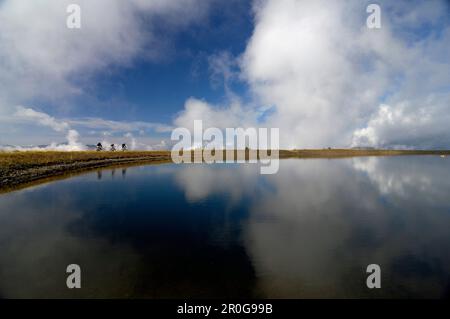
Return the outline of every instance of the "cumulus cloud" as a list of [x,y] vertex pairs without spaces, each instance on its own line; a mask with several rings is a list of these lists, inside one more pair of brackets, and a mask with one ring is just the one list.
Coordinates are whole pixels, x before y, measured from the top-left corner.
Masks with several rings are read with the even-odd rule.
[[392,106],[383,104],[380,105],[378,111],[373,114],[368,122],[366,127],[356,130],[353,135],[352,146],[365,146],[407,148],[414,146],[419,148],[430,149],[434,148],[443,149],[448,148],[450,144],[450,135],[448,127],[448,123],[450,123],[450,99],[448,95],[444,97],[430,95],[426,100],[420,103],[407,100],[403,101]]
[[[130,67],[137,58],[155,62],[166,57],[170,46],[168,42],[169,35],[186,26],[200,21],[207,11],[209,3],[199,0],[132,0],[128,1],[116,0],[79,0],[75,2],[81,6],[81,29],[70,29],[66,28],[67,6],[74,2],[70,0],[39,0],[35,1],[19,0],[0,1],[0,116],[6,122],[16,110],[14,106],[38,100],[49,101],[56,105],[61,105],[60,109],[67,105],[70,98],[83,94],[86,87],[91,87],[94,76],[101,72],[112,73],[115,67]],[[118,123],[102,121],[101,126],[114,125]],[[91,124],[95,124],[96,119],[87,119]],[[51,119],[41,117],[38,121],[46,121]],[[163,28],[163,32],[156,31]],[[167,128],[155,128],[163,130]]]
[[[74,1],[66,0],[59,1],[47,0],[31,1],[21,0],[7,0],[0,3],[0,19],[2,26],[0,33],[0,83],[7,84],[11,95],[22,98],[39,96],[52,97],[78,92],[80,88],[77,78],[93,74],[112,65],[129,65],[137,55],[151,59],[159,58],[164,48],[164,41],[155,37],[153,21],[160,17],[165,17],[166,28],[171,29],[193,22],[205,12],[207,5],[198,0],[166,1],[155,0],[151,1],[133,0],[128,1],[114,0],[80,0],[76,2],[81,6],[82,29],[67,29],[66,24],[66,7]],[[171,19],[182,14],[183,18]]]
[[45,150],[68,151],[78,151],[86,149],[86,147],[78,141],[79,137],[79,133],[75,130],[70,128],[70,126],[67,122],[61,121],[43,112],[36,111],[32,108],[21,106],[17,106],[16,111],[12,119],[19,122],[32,123],[36,123],[43,126],[48,127],[57,132],[66,134],[67,144],[58,144],[54,142],[45,147],[24,147],[16,146],[12,147],[10,146],[2,149],[13,150]]
[[18,106],[15,115],[18,119],[22,119],[28,121],[35,121],[40,124],[46,126],[50,127],[54,130],[58,132],[62,132],[68,130],[69,126],[66,122],[58,121],[54,118],[45,113],[36,111],[34,109],[21,106]]
[[223,129],[228,127],[245,126],[254,126],[257,113],[257,110],[251,109],[245,109],[238,100],[233,101],[231,104],[223,107],[210,104],[206,101],[195,98],[190,98],[185,102],[184,110],[179,113],[174,121],[175,126],[181,127],[185,127],[193,131],[194,120],[201,119],[205,128],[210,127],[216,127]]
[[[371,1],[256,0],[254,4],[254,30],[243,53],[237,58],[226,52],[216,53],[209,60],[213,84],[223,80],[229,104],[215,105],[194,97],[187,100],[183,111],[176,115],[173,124],[191,128],[195,119],[203,119],[205,126],[225,127],[252,126],[279,127],[282,148],[338,147],[359,146],[420,148],[450,147],[450,130],[445,126],[450,112],[450,19],[448,2],[442,0],[424,1],[379,1],[382,11],[382,29],[367,29],[366,24],[366,7]],[[0,116],[11,115],[15,106],[39,98],[54,100],[80,94],[98,72],[110,72],[113,66],[131,66],[137,57],[156,61],[166,55],[169,45],[166,39],[156,36],[158,27],[165,34],[198,22],[208,9],[208,4],[200,0],[134,0],[126,1],[114,0],[78,1],[82,9],[82,29],[66,29],[66,7],[71,1],[40,0],[31,2],[24,0],[7,0],[0,3]],[[66,120],[69,126],[83,126],[125,132],[134,131],[128,124],[94,118]],[[229,82],[242,80],[250,89],[252,100],[245,104],[231,89]],[[159,132],[171,131],[171,125],[134,122],[139,130],[152,129]]]
[[[43,149],[76,151],[86,149],[86,146],[79,142],[80,132],[84,132],[88,135],[88,139],[93,143],[101,140],[103,145],[110,145],[114,142],[121,143],[126,142],[122,139],[124,138],[128,141],[130,149],[134,150],[139,149],[167,149],[166,141],[158,139],[146,137],[146,132],[160,134],[171,131],[172,127],[164,124],[138,121],[117,121],[107,120],[100,118],[62,119],[51,116],[45,112],[39,111],[31,107],[17,106],[15,111],[11,116],[0,118],[1,121],[13,125],[25,125],[31,132],[31,127],[38,126],[50,129],[55,132],[64,134],[67,141],[64,145],[53,142],[45,148],[30,146],[25,147],[17,146],[0,146],[4,150],[39,150]],[[139,134],[141,141],[138,141],[134,134]],[[29,135],[29,140],[33,137]]]
[[[348,147],[363,142],[371,146],[394,147],[449,147],[450,130],[442,126],[449,114],[450,52],[450,23],[448,5],[443,1],[432,1],[426,4],[415,1],[381,1],[382,15],[382,29],[367,29],[366,24],[368,1],[329,1],[265,0],[255,2],[255,27],[245,51],[240,58],[241,76],[250,87],[254,98],[253,105],[274,105],[274,110],[259,124],[280,128],[281,147],[290,148],[307,148],[333,146]],[[260,122],[256,106],[219,108],[203,103],[192,103],[192,99],[185,105],[185,111],[175,120],[176,124],[188,119],[205,119],[219,128],[225,122],[238,126],[244,121],[240,118],[235,119],[234,115],[243,112],[252,115],[253,119],[246,119],[245,123]],[[223,55],[215,69],[228,70],[222,63],[227,60]],[[382,117],[388,113],[392,114],[390,125]]]

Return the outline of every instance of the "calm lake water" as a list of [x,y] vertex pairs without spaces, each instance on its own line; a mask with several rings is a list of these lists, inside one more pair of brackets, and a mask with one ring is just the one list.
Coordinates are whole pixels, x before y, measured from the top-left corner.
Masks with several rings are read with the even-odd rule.
[[[421,297],[446,298],[450,297],[450,159],[433,156],[406,156],[383,158],[281,160],[279,173],[275,175],[260,175],[258,164],[226,164],[158,165],[103,170],[7,194],[0,195],[0,297],[75,297],[130,298],[213,297],[362,298],[383,297],[388,298]],[[66,266],[73,263],[80,265],[82,272],[82,288],[70,290],[66,287]],[[380,264],[382,289],[368,289],[366,285],[366,267],[370,264]]]

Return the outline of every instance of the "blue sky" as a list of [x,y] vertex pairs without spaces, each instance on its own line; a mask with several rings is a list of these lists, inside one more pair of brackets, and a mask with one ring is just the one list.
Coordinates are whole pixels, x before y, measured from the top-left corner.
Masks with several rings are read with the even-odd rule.
[[[365,146],[396,148],[450,148],[450,132],[447,124],[450,119],[450,9],[447,1],[380,1],[381,29],[369,29],[366,25],[368,1],[250,0],[211,0],[132,0],[125,2],[118,0],[45,0],[35,3],[24,0],[5,0],[0,3],[0,144],[21,145],[72,142],[72,149],[99,141],[111,143],[131,142],[136,148],[151,149],[170,147],[170,132],[175,127],[191,127],[194,120],[202,119],[206,126],[223,128],[261,126],[279,128],[282,148],[309,148]],[[82,29],[66,29],[67,5],[74,2],[80,5]]]
[[[246,41],[250,38],[252,30],[251,1],[228,1],[213,5],[208,17],[202,25],[195,25],[170,36],[170,47],[164,55],[155,61],[151,61],[139,56],[134,59],[132,66],[114,68],[111,72],[97,74],[94,81],[95,87],[85,88],[92,99],[82,97],[74,103],[83,107],[77,107],[71,115],[76,117],[91,116],[107,116],[114,120],[134,120],[138,119],[147,121],[169,123],[174,115],[183,109],[185,101],[192,95],[219,104],[224,98],[224,90],[222,85],[211,82],[211,72],[208,58],[218,52],[227,51],[236,56],[245,50]],[[238,92],[243,93],[245,89],[243,83],[235,83],[234,89]],[[156,37],[164,37],[164,30],[158,30]],[[102,105],[112,106],[111,113],[103,108]],[[127,112],[123,112],[123,104],[128,106]]]
[[[252,33],[251,1],[228,1],[215,3],[210,9],[208,16],[202,23],[169,35],[165,34],[164,25],[158,27],[155,36],[170,42],[169,47],[164,49],[164,55],[150,60],[144,56],[136,56],[129,66],[115,66],[97,73],[86,83],[82,73],[75,81],[84,90],[81,96],[71,96],[64,100],[68,107],[58,108],[62,100],[37,99],[32,98],[24,102],[28,105],[38,105],[43,112],[52,112],[55,117],[100,117],[120,121],[132,121],[137,120],[166,123],[170,123],[177,112],[182,110],[187,99],[193,96],[215,103],[222,103],[226,97],[223,85],[220,80],[212,79],[209,58],[215,54],[225,51],[236,57],[245,50],[245,46]],[[240,81],[233,81],[233,88],[237,93],[245,96],[246,84]]]

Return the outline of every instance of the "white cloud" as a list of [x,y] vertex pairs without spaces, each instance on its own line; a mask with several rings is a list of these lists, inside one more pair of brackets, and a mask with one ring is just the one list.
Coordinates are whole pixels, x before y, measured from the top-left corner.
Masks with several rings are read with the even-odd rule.
[[37,111],[31,108],[27,108],[22,106],[18,106],[15,115],[16,119],[22,120],[36,122],[42,125],[50,127],[54,130],[58,132],[63,132],[69,130],[69,125],[65,122],[59,121],[45,113]]
[[[38,111],[31,107],[17,106],[15,112],[11,115],[0,117],[0,123],[7,124],[18,127],[23,126],[27,128],[30,133],[34,127],[39,126],[45,128],[49,128],[55,132],[64,134],[67,144],[60,144],[53,142],[45,149],[62,150],[68,150],[73,151],[87,148],[79,142],[79,132],[86,133],[85,143],[96,143],[101,139],[103,144],[108,145],[112,144],[107,140],[113,140],[117,143],[124,143],[123,137],[127,139],[132,150],[139,149],[166,149],[168,146],[164,140],[157,139],[146,136],[146,130],[150,130],[149,134],[154,133],[160,134],[170,132],[173,128],[164,124],[138,121],[132,121],[128,122],[107,120],[99,118],[65,119],[61,119],[53,117],[46,113]],[[40,147],[30,146],[34,133],[27,138],[27,147],[13,146],[3,147],[3,149],[32,150],[43,149]],[[140,139],[139,143],[133,133],[140,134]],[[57,134],[56,138],[62,137],[62,134]]]
[[[77,1],[81,8],[82,29],[70,29],[66,28],[66,6],[74,1],[67,0],[58,1],[50,0],[29,1],[25,0],[5,0],[0,5],[0,20],[2,24],[0,31],[0,83],[8,88],[9,94],[17,98],[25,98],[38,96],[51,97],[63,96],[69,93],[79,93],[80,87],[76,79],[88,77],[98,71],[106,69],[112,65],[129,65],[137,55],[151,59],[158,58],[165,46],[164,39],[155,37],[153,18],[165,17],[166,27],[171,29],[191,23],[205,12],[207,4],[197,0],[167,0],[163,1],[157,0],[150,1],[134,0],[127,1],[115,0],[81,0]],[[181,13],[183,18],[178,18]]]
[[217,86],[223,83],[225,89],[227,94],[230,94],[229,83],[231,81],[239,76],[239,65],[237,61],[228,51],[223,51],[212,55],[208,58],[209,68],[211,75],[211,81],[214,86]]
[[13,146],[3,147],[3,149],[12,150],[45,150],[68,151],[78,151],[86,149],[86,147],[78,141],[79,137],[79,133],[75,130],[71,128],[67,122],[58,120],[55,118],[43,112],[36,111],[32,108],[21,106],[17,106],[17,110],[11,120],[24,123],[29,123],[38,124],[42,126],[48,127],[57,132],[66,134],[67,143],[63,144],[58,144],[54,142],[45,147],[29,147]]
[[[4,120],[10,118],[15,111],[14,106],[37,100],[51,101],[54,105],[61,105],[59,111],[75,96],[82,94],[86,87],[92,88],[93,77],[101,72],[105,73],[114,72],[113,67],[131,67],[136,57],[156,62],[168,55],[168,37],[178,30],[201,20],[210,5],[206,2],[199,0],[128,0],[79,0],[75,2],[81,6],[81,29],[70,29],[66,27],[67,5],[74,2],[70,0],[38,0],[34,1],[22,0],[6,0],[0,2],[0,115]],[[103,121],[100,126],[113,126],[118,123]],[[168,126],[156,125],[155,130],[166,131]],[[95,124],[96,119],[85,119],[85,124]],[[0,134],[4,136],[8,131],[5,125]],[[156,35],[156,28],[164,30]],[[50,120],[42,118],[41,121]]]
[[[382,6],[384,18],[381,30],[370,30],[365,27],[365,3],[360,1],[347,2],[309,1],[281,1],[268,1],[256,11],[257,19],[255,30],[244,56],[244,70],[258,97],[267,103],[276,105],[277,111],[269,123],[283,128],[281,134],[285,133],[282,139],[287,146],[311,147],[334,146],[346,146],[350,144],[353,131],[378,111],[379,100],[392,90],[394,99],[398,101],[426,96],[450,81],[449,70],[450,62],[448,58],[442,61],[435,61],[436,50],[450,41],[450,36],[444,33],[445,39],[429,39],[413,42],[392,32],[395,27],[405,30],[398,20],[389,20],[387,7]],[[400,1],[391,7],[420,16],[419,7],[409,7]],[[425,77],[433,80],[411,97]],[[437,17],[445,13],[434,12],[426,17],[426,22]],[[390,145],[398,136],[393,136],[383,145]],[[409,117],[410,113],[402,116]]]
[[448,148],[450,144],[450,133],[448,128],[450,121],[450,99],[449,95],[442,96],[436,95],[429,95],[425,101],[410,101],[406,100],[392,106],[383,104],[379,107],[378,112],[373,114],[365,127],[354,132],[352,146],[373,146],[382,148],[392,146],[399,148],[413,146],[426,149],[433,148]]
[[194,98],[191,98],[186,101],[184,111],[180,112],[174,121],[175,126],[188,128],[189,130],[193,131],[194,120],[202,119],[204,128],[215,127],[222,129],[229,127],[243,127],[256,125],[255,119],[257,114],[257,111],[253,109],[245,109],[238,100],[232,101],[230,105],[226,107],[214,106],[205,101]]
[[143,149],[150,150],[167,150],[168,148],[168,146],[165,140],[161,140],[161,141],[154,143],[153,143],[150,145],[144,145],[147,146]]
[[[236,59],[226,51],[215,55],[209,60],[214,82],[223,77],[229,105],[216,105],[194,98],[189,99],[174,121],[175,126],[191,127],[194,119],[203,119],[206,125],[219,127],[262,126],[280,128],[281,147],[288,148],[339,146],[345,147],[361,143],[381,147],[450,147],[450,130],[444,126],[449,113],[450,53],[450,27],[448,3],[438,0],[425,3],[418,1],[380,1],[382,12],[382,29],[370,30],[365,27],[367,1],[341,1],[259,0],[254,3],[255,24],[253,33],[242,56]],[[95,74],[111,71],[111,66],[130,66],[136,57],[154,59],[164,57],[168,39],[156,37],[154,21],[164,21],[164,27],[168,33],[198,22],[208,8],[206,2],[198,0],[134,0],[126,1],[114,0],[78,1],[82,9],[82,28],[78,30],[67,29],[65,25],[67,0],[58,1],[46,0],[5,0],[0,5],[0,115],[12,115],[14,105],[26,104],[31,98],[60,99],[81,93]],[[64,120],[71,126],[80,126],[120,132],[149,129],[166,133],[172,127],[156,123],[125,123],[94,118]],[[250,88],[254,100],[247,106],[231,91],[227,82],[242,78]],[[392,122],[383,118],[391,113]],[[272,106],[271,113],[262,116]]]
[[[370,1],[328,1],[267,0],[255,2],[255,27],[246,49],[240,59],[242,76],[250,86],[254,96],[253,104],[275,106],[274,110],[261,125],[280,128],[281,147],[309,148],[332,146],[349,147],[361,137],[369,134],[367,141],[383,141],[372,146],[432,147],[442,146],[449,147],[450,130],[441,126],[449,111],[450,55],[450,22],[447,14],[448,8],[443,1],[433,1],[424,6],[417,2],[399,1],[393,2],[381,1],[382,15],[382,28],[375,30],[366,28],[366,7]],[[205,119],[213,126],[221,127],[224,122],[233,126],[255,122],[260,114],[255,107],[234,107],[217,109],[205,102],[194,104],[192,98],[175,122],[186,124],[187,120]],[[395,123],[388,125],[372,125],[383,120],[376,120],[381,104],[386,104],[395,115]],[[254,117],[244,121],[235,115],[243,112]],[[428,119],[425,123],[412,120],[424,116]],[[415,139],[410,138],[410,130],[416,130]],[[220,70],[229,70],[220,63]]]

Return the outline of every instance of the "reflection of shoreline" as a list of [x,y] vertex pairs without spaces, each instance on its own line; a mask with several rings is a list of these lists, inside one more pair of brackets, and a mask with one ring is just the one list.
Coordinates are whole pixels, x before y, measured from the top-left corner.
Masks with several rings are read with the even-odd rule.
[[145,161],[141,160],[142,161],[130,162],[123,162],[115,164],[106,163],[103,165],[84,168],[81,168],[74,170],[63,171],[53,175],[38,178],[38,179],[27,182],[23,182],[19,184],[10,187],[1,185],[0,190],[0,195],[2,194],[20,190],[31,187],[66,179],[80,175],[91,173],[97,171],[97,178],[102,180],[102,170],[107,169],[122,169],[122,178],[125,178],[126,174],[126,168],[147,165],[155,165],[166,164],[170,163],[169,161],[155,160],[149,160]]

